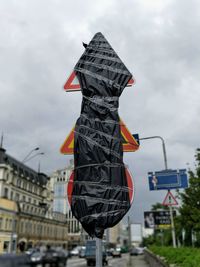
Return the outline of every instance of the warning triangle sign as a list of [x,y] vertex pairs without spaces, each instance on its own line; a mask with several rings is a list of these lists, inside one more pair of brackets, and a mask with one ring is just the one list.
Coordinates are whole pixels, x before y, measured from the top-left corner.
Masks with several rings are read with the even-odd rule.
[[[137,141],[135,137],[131,134],[126,126],[122,120],[120,119],[121,134],[122,138],[123,150],[125,152],[133,152],[139,149],[139,141]],[[60,152],[63,154],[73,154],[74,152],[74,126],[73,128],[67,137],[60,149]]]
[[123,146],[123,151],[126,152],[133,152],[139,149],[139,143],[136,139],[130,132],[122,120],[121,118],[120,120],[121,134]]
[[[78,79],[76,76],[74,70],[68,78],[64,86],[64,90],[67,92],[78,91],[82,90],[81,89]],[[128,87],[132,86],[135,82],[136,81],[132,78],[131,78],[128,83],[127,86]]]
[[168,206],[178,205],[178,202],[177,201],[170,191],[169,190],[163,202],[163,205]]
[[73,71],[67,80],[64,86],[65,91],[69,92],[74,91],[79,91],[81,88],[78,80],[76,76],[74,71]]

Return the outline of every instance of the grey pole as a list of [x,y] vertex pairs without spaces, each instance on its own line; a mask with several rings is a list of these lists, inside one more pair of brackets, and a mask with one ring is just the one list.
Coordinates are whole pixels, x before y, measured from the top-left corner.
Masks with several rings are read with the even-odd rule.
[[102,239],[96,238],[96,267],[102,267]]
[[130,254],[131,250],[131,245],[132,247],[131,240],[131,227],[130,216],[128,216],[128,241],[129,255],[129,266],[131,266],[131,252]]
[[128,241],[129,253],[131,249],[131,229],[130,216],[128,216]]
[[[15,254],[16,250],[16,222],[14,218],[15,215],[16,217],[16,214],[14,214],[14,216],[12,218],[12,230],[10,238],[10,245],[9,252],[12,253],[14,252]],[[14,246],[13,244],[14,242]]]
[[[164,162],[165,170],[169,169],[168,168],[167,162],[167,158],[165,144],[164,139],[160,136],[153,136],[149,137],[139,138],[139,140],[143,140],[152,139],[159,138],[162,142],[163,154],[164,158]],[[172,207],[173,206],[169,205],[170,216],[171,222],[172,237],[173,243],[173,247],[176,248],[176,237],[174,224],[173,213]],[[168,191],[170,191],[169,189]]]
[[171,204],[169,207],[170,213],[171,225],[172,233],[173,247],[176,248],[176,240],[175,229],[174,225],[173,212]]
[[160,136],[153,136],[149,137],[139,138],[139,140],[156,139],[154,138],[156,138],[161,140],[162,142],[163,153],[164,159],[164,164],[166,171],[168,169],[167,160],[166,150],[165,145],[164,139]]

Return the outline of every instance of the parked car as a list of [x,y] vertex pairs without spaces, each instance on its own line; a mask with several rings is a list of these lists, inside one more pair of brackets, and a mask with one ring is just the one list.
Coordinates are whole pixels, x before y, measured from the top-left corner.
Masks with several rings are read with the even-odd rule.
[[[94,240],[88,240],[86,244],[85,258],[87,262],[87,266],[95,266],[96,262],[96,241]],[[106,252],[105,248],[105,244],[103,242],[102,247],[102,263],[103,265],[107,265],[108,264]]]
[[85,257],[85,253],[86,247],[84,246],[83,245],[79,251],[79,258],[84,258]]
[[144,248],[142,247],[137,247],[138,251],[139,256],[140,255],[144,253]]
[[74,248],[70,251],[71,256],[78,256],[79,254],[79,252],[81,248],[82,247],[78,246]]
[[67,253],[63,250],[59,249],[58,250],[54,249],[51,249],[49,246],[46,251],[40,251],[34,252],[31,256],[31,262],[37,264],[48,264],[52,265],[53,264],[57,266],[61,264],[64,266],[66,266],[67,261],[68,257]]
[[30,256],[34,253],[39,251],[39,248],[30,248],[26,251],[25,252],[26,254]]
[[130,254],[131,256],[135,256],[143,254],[143,251],[144,249],[140,247],[135,247],[131,249]]
[[114,251],[114,248],[107,248],[106,251],[107,256],[112,256],[112,252]]
[[115,257],[121,257],[121,249],[119,248],[115,248],[112,252],[112,256]]
[[30,258],[32,263],[41,264],[43,261],[43,257],[44,259],[45,253],[44,252],[36,251],[38,252],[33,252],[35,253],[31,254],[31,258]]

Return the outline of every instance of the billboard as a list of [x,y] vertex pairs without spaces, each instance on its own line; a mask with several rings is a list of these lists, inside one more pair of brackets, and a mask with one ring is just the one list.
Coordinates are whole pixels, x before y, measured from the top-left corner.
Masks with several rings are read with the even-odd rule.
[[154,172],[149,172],[148,175],[149,184],[149,188],[151,191],[158,190],[168,190],[173,189],[184,188],[188,187],[188,183],[186,169],[181,169],[179,170],[167,170]]
[[[170,212],[168,211],[164,211],[165,210],[161,211],[148,211],[144,212],[144,224],[145,228],[154,229],[162,229],[169,228],[171,225]],[[176,214],[175,210],[174,212],[173,210],[173,216],[177,215]]]

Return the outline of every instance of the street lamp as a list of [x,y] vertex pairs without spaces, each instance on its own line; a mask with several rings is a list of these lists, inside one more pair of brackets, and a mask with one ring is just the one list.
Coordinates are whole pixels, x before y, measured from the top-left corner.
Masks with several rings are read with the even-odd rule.
[[[151,136],[149,137],[139,138],[139,140],[144,140],[153,139],[157,138],[161,140],[162,142],[163,153],[164,159],[165,170],[168,170],[167,159],[165,144],[164,139],[160,136]],[[172,206],[170,204],[169,208],[170,212],[171,224],[172,235],[173,247],[176,248],[176,239],[175,230],[173,216]],[[170,191],[169,189],[168,191]]]
[[22,160],[22,164],[23,163],[28,160],[29,156],[35,151],[39,150],[41,148],[37,147],[33,149],[25,156],[26,157]]
[[154,138],[156,138],[160,139],[162,142],[163,153],[164,159],[165,170],[169,169],[168,168],[167,162],[167,158],[165,144],[164,139],[160,136],[151,136],[149,137],[139,138],[139,140],[156,139]]
[[44,155],[46,153],[43,152],[39,152],[41,153],[36,153],[36,154],[30,157],[23,161],[23,163],[24,163],[30,160],[39,155]]

